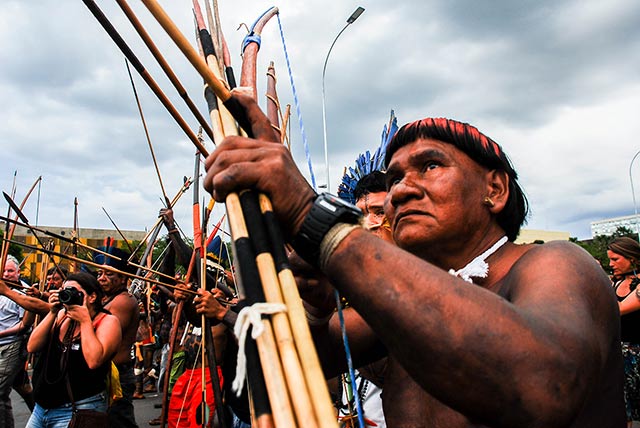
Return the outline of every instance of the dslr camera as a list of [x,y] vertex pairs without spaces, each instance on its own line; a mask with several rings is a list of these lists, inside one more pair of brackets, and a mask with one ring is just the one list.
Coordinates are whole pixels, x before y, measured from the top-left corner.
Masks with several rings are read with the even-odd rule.
[[82,305],[84,300],[84,294],[77,289],[71,286],[67,286],[59,291],[58,296],[60,303],[67,305]]

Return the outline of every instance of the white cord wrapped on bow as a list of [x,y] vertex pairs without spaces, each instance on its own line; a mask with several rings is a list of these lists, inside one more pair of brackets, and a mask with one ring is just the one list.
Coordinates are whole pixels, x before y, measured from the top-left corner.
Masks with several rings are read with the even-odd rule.
[[239,313],[234,328],[234,333],[238,340],[238,350],[236,372],[236,376],[232,384],[232,389],[239,397],[241,393],[245,382],[246,374],[245,340],[249,327],[253,327],[251,335],[254,340],[258,338],[263,333],[264,327],[262,320],[262,315],[268,315],[281,312],[286,312],[286,306],[281,303],[256,303],[242,309]]

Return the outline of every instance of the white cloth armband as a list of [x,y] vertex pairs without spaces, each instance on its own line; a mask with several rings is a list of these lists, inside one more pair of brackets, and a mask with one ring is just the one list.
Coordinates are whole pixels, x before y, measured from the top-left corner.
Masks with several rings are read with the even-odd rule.
[[321,270],[325,269],[331,256],[338,246],[352,231],[361,227],[360,225],[344,223],[338,223],[328,231],[322,240],[320,246],[320,250],[318,264]]

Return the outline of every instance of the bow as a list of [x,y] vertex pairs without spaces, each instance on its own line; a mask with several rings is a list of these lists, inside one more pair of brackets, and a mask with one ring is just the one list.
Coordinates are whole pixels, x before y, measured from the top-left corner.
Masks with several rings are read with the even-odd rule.
[[[72,233],[73,241],[73,255],[78,258],[78,247],[77,243],[79,238],[78,219],[78,198],[74,196],[74,210],[73,229]],[[74,272],[76,272],[80,269],[76,262],[73,265]]]
[[[25,202],[26,204],[26,198],[23,202],[21,207],[18,207],[11,197],[5,192],[3,192],[3,195],[10,207],[15,213],[17,217],[21,219],[26,227],[31,231],[38,244],[43,248],[47,247],[46,246],[41,239],[35,232],[35,230],[29,223],[27,218],[22,211],[22,208]],[[4,265],[6,261],[8,254],[9,243],[21,244],[5,238],[6,246],[7,251],[3,254],[3,258],[1,262],[2,266],[2,271],[4,271]],[[61,270],[55,259],[51,259],[53,262],[57,270]]]
[[243,41],[242,50],[243,59],[242,64],[240,86],[251,88],[251,94],[252,98],[257,99],[256,77],[256,64],[257,54],[260,48],[262,31],[267,22],[273,17],[279,13],[278,8],[274,6],[266,11],[253,23]]
[[[5,231],[4,240],[2,244],[2,248],[0,252],[0,272],[4,272],[4,268],[7,258],[9,254],[9,244],[8,240],[12,239],[16,227],[15,223],[7,222]],[[41,182],[42,178],[40,175],[35,181],[26,194],[19,207],[19,211],[21,212],[31,194],[37,185],[37,184]],[[9,212],[7,215],[9,218],[12,207],[10,203],[9,208]],[[16,211],[15,221],[19,216],[18,212]],[[4,191],[5,199],[8,195]]]
[[[317,422],[320,427],[335,427],[334,411],[328,390],[318,385],[325,385],[324,376],[311,336],[306,319],[305,311],[300,298],[294,276],[289,265],[280,228],[268,198],[262,194],[257,198],[246,197],[242,203],[249,205],[245,211],[251,212],[254,210],[262,213],[263,227],[267,236],[266,241],[271,245],[265,249],[269,254],[277,279],[276,286],[270,289],[264,284],[267,303],[285,303],[287,307],[287,314],[276,314],[272,316],[276,337],[285,344],[291,336],[292,342],[297,344],[297,354],[290,356],[288,361],[282,357],[294,407],[298,420]],[[255,65],[244,66],[248,61],[255,63],[260,41],[259,35],[267,21],[278,13],[278,9],[274,7],[266,11],[252,26],[248,36],[243,44],[243,69],[242,84],[255,88]],[[268,73],[267,111],[273,127],[277,129],[277,97],[275,93],[275,70],[270,66]],[[256,241],[261,242],[259,227],[255,225],[249,227],[249,233]],[[288,319],[288,324],[278,325],[279,318]],[[279,347],[280,353],[286,355],[288,350]],[[307,397],[312,408],[307,408]],[[253,224],[248,216],[247,225]],[[302,374],[296,373],[299,366]],[[301,393],[306,390],[307,395]]]

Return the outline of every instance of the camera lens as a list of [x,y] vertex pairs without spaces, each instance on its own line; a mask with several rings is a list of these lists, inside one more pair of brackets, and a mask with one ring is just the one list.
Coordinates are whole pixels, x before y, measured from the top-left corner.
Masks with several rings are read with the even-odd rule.
[[81,305],[83,302],[83,293],[73,287],[66,287],[59,291],[58,297],[60,302],[66,305]]

